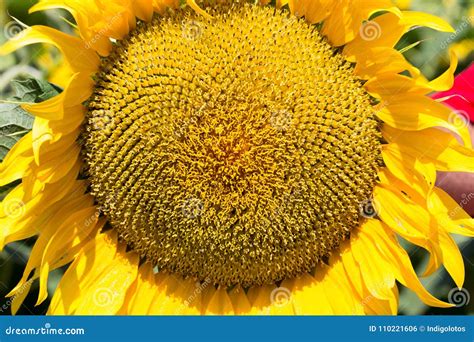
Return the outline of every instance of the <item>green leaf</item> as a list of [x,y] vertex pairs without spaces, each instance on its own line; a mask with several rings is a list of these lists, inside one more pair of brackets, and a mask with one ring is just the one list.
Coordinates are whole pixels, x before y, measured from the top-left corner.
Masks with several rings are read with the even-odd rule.
[[16,94],[13,99],[17,101],[22,102],[36,103],[41,102],[53,97],[59,93],[60,89],[58,89],[47,81],[34,79],[35,78],[31,78],[23,80],[12,80],[11,85],[14,90]]

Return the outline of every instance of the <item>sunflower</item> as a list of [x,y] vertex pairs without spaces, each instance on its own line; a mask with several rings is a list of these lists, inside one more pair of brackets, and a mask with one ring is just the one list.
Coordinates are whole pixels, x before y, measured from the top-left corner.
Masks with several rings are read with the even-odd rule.
[[112,0],[41,0],[31,12],[62,7],[75,17],[79,38],[47,27],[34,25],[1,47],[2,55],[32,43],[50,43],[61,51],[72,74],[62,93],[46,101],[22,106],[35,116],[34,128],[13,147],[0,167],[0,185],[22,180],[5,198],[0,209],[1,225],[0,246],[33,236],[37,238],[20,282],[11,292],[15,312],[35,280],[39,281],[38,305],[48,297],[48,275],[53,269],[68,266],[52,298],[48,314],[397,314],[399,283],[411,289],[428,305],[440,307],[453,306],[432,296],[422,285],[401,242],[400,238],[425,249],[431,258],[423,277],[444,266],[460,289],[464,280],[463,259],[451,233],[474,236],[474,223],[461,207],[436,185],[436,170],[474,172],[474,156],[467,128],[453,120],[451,110],[427,96],[430,92],[450,89],[457,60],[452,53],[450,68],[435,80],[429,81],[394,48],[406,31],[418,25],[452,33],[452,28],[440,19],[427,14],[399,10],[389,1],[346,0],[242,1]]

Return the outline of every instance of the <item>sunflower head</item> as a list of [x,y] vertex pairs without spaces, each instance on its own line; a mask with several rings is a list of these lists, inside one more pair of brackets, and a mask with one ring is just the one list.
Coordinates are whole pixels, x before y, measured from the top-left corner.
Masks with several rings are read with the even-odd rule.
[[[6,243],[40,233],[23,278],[12,294],[18,292],[28,279],[40,279],[40,303],[47,297],[46,283],[49,271],[72,261],[53,298],[50,313],[297,313],[387,314],[397,312],[397,281],[413,289],[429,305],[449,306],[425,292],[404,249],[398,244],[397,235],[426,249],[432,256],[427,274],[444,265],[460,287],[463,281],[462,258],[449,233],[473,234],[473,223],[459,207],[454,218],[449,212],[458,206],[435,185],[436,170],[474,170],[467,129],[453,124],[449,110],[425,96],[431,91],[449,88],[456,62],[439,78],[430,82],[393,47],[410,27],[424,25],[449,32],[451,28],[441,20],[424,14],[400,11],[388,1],[278,1],[274,7],[266,1],[188,1],[181,7],[177,1],[90,1],[86,3],[43,0],[33,10],[66,7],[76,18],[80,37],[72,37],[46,27],[34,27],[0,49],[4,53],[34,42],[52,43],[63,52],[72,75],[63,92],[49,101],[24,107],[36,116],[35,126],[10,153],[0,167],[1,185],[22,178],[22,182],[3,202],[18,200],[26,204],[24,217],[3,216]],[[75,283],[82,289],[81,296],[73,296]],[[459,135],[464,145],[440,127]],[[281,306],[281,293],[292,299]]]
[[377,163],[380,158],[380,135],[369,96],[353,73],[353,67],[303,20],[292,17],[288,12],[247,4],[229,4],[206,8],[214,19],[205,19],[190,9],[180,10],[138,26],[103,62],[91,102],[83,135],[83,149],[94,196],[121,237],[143,256],[163,269],[223,285],[256,285],[267,284],[310,271],[359,225],[359,204],[370,199],[376,179]]

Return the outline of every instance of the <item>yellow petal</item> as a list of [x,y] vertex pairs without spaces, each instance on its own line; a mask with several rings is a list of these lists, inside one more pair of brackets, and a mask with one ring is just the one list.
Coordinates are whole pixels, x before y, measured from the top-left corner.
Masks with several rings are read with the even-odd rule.
[[408,27],[418,26],[422,26],[431,28],[438,31],[447,32],[455,32],[451,25],[442,19],[436,16],[426,13],[422,12],[408,11],[402,11],[402,23]]
[[216,290],[209,302],[206,309],[206,315],[233,315],[234,313],[232,302],[228,295],[227,291],[224,287],[220,287],[220,288]]
[[431,306],[444,307],[452,307],[453,305],[441,301],[429,294],[420,282],[414,270],[409,257],[406,252],[399,244],[394,235],[390,233],[388,229],[378,220],[367,220],[362,226],[358,233],[359,238],[364,239],[367,244],[373,243],[380,253],[373,258],[382,262],[386,259],[385,267],[392,272],[398,281],[415,292],[424,303]]
[[294,0],[276,0],[276,7],[279,8],[280,8],[290,3],[294,3]]
[[[436,170],[433,164],[420,162],[419,159],[407,154],[402,150],[400,150],[399,145],[393,144],[388,144],[382,146],[382,156],[386,166],[391,173],[400,180],[410,187],[406,192],[405,186],[403,189],[415,202],[424,202],[428,194],[434,186],[436,179]],[[415,190],[418,194],[412,192]],[[392,182],[391,178],[388,182]]]
[[132,3],[130,1],[110,0],[106,1],[100,0],[41,0],[30,9],[30,13],[49,9],[60,8],[64,9],[70,12],[76,21],[81,36],[84,42],[85,47],[91,51],[96,51],[103,56],[107,56],[110,52],[112,48],[112,44],[110,38],[121,39],[132,29],[135,27],[135,17],[133,13]]
[[448,133],[435,128],[427,129],[417,132],[403,131],[384,125],[382,129],[383,136],[388,142],[396,144],[403,153],[419,159],[423,163],[431,163],[440,171],[474,172],[474,151],[459,144],[454,136]]
[[330,315],[334,314],[332,307],[321,283],[324,279],[325,270],[319,269],[316,271],[321,275],[317,275],[317,279],[308,274],[304,274],[294,280],[294,286],[291,293],[291,299],[295,315]]
[[455,242],[449,234],[443,229],[438,229],[440,246],[442,253],[443,264],[446,269],[453,279],[458,288],[462,288],[464,281],[465,276],[465,272],[463,258],[460,252],[458,247]]
[[382,221],[394,231],[409,241],[426,249],[430,254],[430,259],[424,275],[428,275],[434,272],[441,265],[442,259],[442,252],[440,246],[438,235],[439,223],[426,209],[426,201],[415,202],[404,193],[405,189],[401,187],[395,188],[394,183],[389,176],[388,183],[383,183],[381,188],[378,185],[374,191],[374,198],[376,195],[376,200],[377,212]]
[[195,11],[207,19],[212,19],[212,16],[202,9],[197,4],[195,0],[186,0],[187,5],[189,6]]
[[88,195],[82,195],[85,189],[82,187],[78,187],[76,191],[73,192],[65,198],[60,201],[57,206],[53,206],[53,210],[43,221],[36,223],[35,228],[39,234],[40,233],[31,251],[29,259],[24,271],[23,278],[25,281],[32,270],[40,266],[44,250],[45,250],[46,246],[53,235],[60,230],[61,225],[69,219],[76,212],[91,206],[93,202],[92,196]]
[[367,51],[370,51],[377,48],[393,48],[401,38],[408,28],[401,23],[400,14],[389,12],[380,15],[373,19],[364,27],[366,30],[370,29],[372,30],[362,34],[364,31],[361,30],[355,39],[347,44],[344,48],[343,52],[349,61],[354,62],[365,56]]
[[424,13],[404,11],[393,11],[383,14],[371,20],[367,26],[371,30],[364,34],[364,30],[361,30],[354,40],[348,43],[345,47],[343,52],[352,63],[360,58],[364,57],[370,49],[384,47],[392,48],[398,43],[403,35],[413,27],[423,26],[446,32],[453,32],[452,27],[441,19],[437,17]]
[[151,21],[153,14],[153,5],[152,1],[148,0],[136,0],[134,6],[136,16],[140,18],[140,19],[148,22]]
[[47,297],[47,283],[48,273],[52,270],[51,265],[60,260],[63,255],[69,250],[73,248],[73,241],[78,239],[85,242],[90,233],[96,226],[98,219],[98,211],[95,206],[91,206],[78,210],[81,206],[78,206],[77,211],[70,214],[65,221],[61,221],[59,228],[54,231],[43,232],[41,235],[45,234],[50,236],[46,243],[42,252],[40,268],[40,288],[37,305],[43,302]]
[[439,248],[436,242],[431,240],[435,234],[435,228],[431,222],[431,216],[423,207],[411,201],[400,192],[394,192],[396,190],[377,185],[374,190],[374,196],[377,213],[383,222],[400,235],[409,241],[423,247],[429,251],[435,253],[435,255],[439,254]]
[[[71,192],[76,186],[75,180],[76,180],[80,165],[76,163],[76,166],[65,176],[64,181],[45,185],[36,180],[33,181],[34,187],[40,187],[32,196],[30,190],[27,189],[27,180],[24,178],[22,183],[16,188],[20,189],[15,192],[15,203],[20,204],[18,211],[4,217],[0,218],[0,250],[5,244],[29,237],[38,233],[34,224],[43,218],[42,214]],[[2,203],[8,207],[9,203],[4,202],[8,199],[4,199]]]
[[350,283],[348,278],[346,276],[340,257],[336,255],[332,255],[329,262],[329,266],[322,282],[323,287],[334,314],[339,315],[359,315],[364,314],[364,310],[361,299],[357,297],[357,293]]
[[72,76],[63,92],[56,96],[40,103],[30,104],[22,104],[22,108],[34,115],[49,120],[62,120],[70,107],[74,107],[80,104],[89,98],[92,93],[94,84],[93,79],[87,74],[81,73],[77,73]]
[[[79,306],[89,288],[94,282],[95,278],[102,276],[109,265],[113,265],[117,249],[117,234],[112,231],[104,234],[100,234],[93,240],[88,243],[80,254],[68,268],[61,280],[53,296],[48,312],[49,314],[58,315],[66,315],[73,314]],[[105,287],[103,291],[97,291],[96,296],[98,304],[107,304],[110,297],[110,291]]]
[[38,180],[44,183],[53,183],[58,181],[67,175],[70,170],[75,166],[80,159],[79,157],[80,153],[80,148],[76,143],[64,151],[62,156],[54,159],[45,161],[39,166],[33,166],[32,169],[36,175]]
[[333,5],[333,1],[329,0],[298,0],[290,2],[290,9],[293,14],[297,16],[304,16],[307,21],[311,24],[318,23],[325,19],[329,16],[331,12],[331,8]]
[[42,147],[47,146],[47,143],[51,144],[59,142],[64,136],[70,135],[70,133],[74,133],[78,134],[78,128],[84,120],[86,108],[81,104],[78,105],[64,108],[64,117],[60,120],[53,121],[37,116],[35,118],[32,133],[32,146],[36,164],[40,166],[41,156],[42,152],[48,153],[50,148],[43,151]]
[[465,236],[474,237],[474,219],[470,218],[471,219],[463,219],[455,221],[457,227],[450,230],[450,233],[453,233]]
[[[65,136],[71,136],[71,133],[76,133],[75,137],[77,137],[79,133],[78,127],[83,122],[85,110],[84,106],[81,104],[71,107],[64,107],[64,117],[60,120],[53,121],[37,116],[36,116],[32,130],[32,147],[36,165],[40,165],[40,159],[41,152],[48,153],[51,148],[42,149],[43,146],[47,146],[52,144],[57,143]],[[66,139],[68,143],[67,145],[61,144],[55,144],[55,146],[61,146],[65,149],[74,143]]]
[[398,287],[396,285],[389,289],[392,294],[389,300],[381,300],[372,296],[367,290],[366,295],[363,300],[364,310],[366,314],[371,315],[398,315],[399,300]]
[[54,139],[44,142],[38,152],[38,163],[32,166],[32,170],[37,164],[37,168],[44,169],[46,164],[57,158],[63,157],[67,150],[74,146],[78,146],[77,139],[79,135],[79,131],[75,131],[66,135],[62,135],[61,138],[54,141]]
[[37,116],[34,121],[32,131],[32,147],[35,159],[36,164],[39,165],[39,150],[42,144],[48,141],[53,141],[53,134],[48,125],[49,120],[44,119]]
[[353,240],[351,237],[351,253],[359,266],[365,285],[371,294],[375,298],[387,300],[391,298],[392,294],[391,289],[395,284],[394,274],[390,270],[385,267],[385,262],[379,262],[382,260],[375,261],[374,256],[378,255],[379,253],[373,243],[355,237]]
[[460,136],[463,140],[466,146],[469,146],[471,141],[468,129],[467,127],[452,124],[452,112],[448,107],[425,96],[413,94],[404,94],[402,95],[394,95],[386,102],[381,110],[375,114],[389,126],[403,130],[416,131],[434,127],[442,127],[447,129]]
[[135,281],[135,286],[130,288],[124,301],[124,305],[126,308],[124,314],[135,315],[147,315],[156,289],[153,268],[151,264],[146,262],[139,268],[137,277]]
[[29,166],[34,160],[32,146],[32,134],[33,133],[29,132],[16,143],[8,153],[3,161],[0,166],[0,187],[10,183],[23,177],[27,171]]
[[285,287],[282,283],[282,287],[278,287],[274,285],[255,286],[250,288],[248,292],[248,297],[252,307],[250,314],[255,315],[294,315],[293,307],[291,303],[291,288]]
[[94,73],[98,68],[100,61],[98,56],[92,51],[85,48],[84,42],[80,39],[71,36],[51,28],[43,26],[33,26],[22,31],[22,34],[15,39],[7,41],[4,45],[0,47],[0,55],[5,55],[11,53],[24,46],[36,43],[46,43],[51,44],[58,48],[63,54],[67,62],[75,73],[82,72],[88,74]]
[[163,14],[166,9],[169,8],[178,8],[180,4],[180,1],[178,0],[152,0],[154,10],[159,13],[162,14]]
[[77,130],[84,120],[86,111],[86,107],[81,104],[74,106],[70,107],[69,104],[65,109],[64,117],[60,120],[56,121],[48,121],[49,128],[53,134],[52,142],[55,142],[64,135],[67,135]]
[[416,80],[406,76],[392,73],[386,73],[375,76],[367,81],[364,86],[371,95],[384,101],[390,102],[394,94],[400,95],[409,94],[407,93],[422,95],[429,93],[431,89],[427,83],[418,79]]
[[233,310],[236,315],[242,315],[249,314],[251,310],[251,305],[249,300],[243,288],[240,285],[236,285],[228,294],[231,301],[232,302]]
[[363,79],[369,79],[378,75],[386,73],[392,73],[397,74],[405,71],[409,71],[413,78],[420,75],[420,71],[409,63],[401,53],[390,47],[378,47],[376,48],[368,49],[365,54],[358,56],[355,70],[354,73]]
[[184,304],[184,308],[180,314],[185,315],[201,315],[202,309],[202,293],[204,288],[210,286],[210,283],[206,282],[201,283],[191,278],[182,281],[182,285],[180,288],[180,292],[178,292],[178,296],[185,299]]
[[155,293],[149,310],[149,314],[160,315],[172,315],[195,314],[199,314],[202,308],[201,293],[202,288],[194,281],[190,279],[185,280],[179,276],[172,274],[168,274],[164,272],[158,272],[156,278]]
[[[119,310],[123,303],[127,291],[136,277],[138,266],[138,255],[132,252],[126,253],[118,251],[111,262],[107,266],[104,270],[97,272],[93,270],[88,279],[84,279],[84,287],[81,292],[80,302],[74,314],[80,315],[113,315]],[[85,285],[87,281],[91,282],[87,285]]]
[[11,305],[11,310],[13,315],[15,315],[18,311],[23,303],[26,297],[29,294],[33,281],[31,280],[27,282],[21,287],[21,290],[16,293],[12,300]]
[[[380,288],[385,287],[387,289],[382,291],[386,299],[380,299],[376,297],[371,293],[363,279],[361,268],[354,258],[352,249],[350,247],[351,244],[358,243],[358,239],[357,234],[353,234],[350,240],[341,247],[341,258],[346,274],[358,296],[366,314],[375,315],[396,315],[398,310],[398,294],[397,285],[389,281],[382,275],[379,281],[375,281],[376,292],[379,292]],[[374,283],[372,283],[371,287],[374,287]]]
[[329,16],[324,22],[322,30],[322,34],[328,37],[333,46],[341,46],[355,39],[364,27],[363,21],[367,19],[374,13],[383,10],[399,13],[399,11],[390,1],[382,0],[342,0],[334,3]]

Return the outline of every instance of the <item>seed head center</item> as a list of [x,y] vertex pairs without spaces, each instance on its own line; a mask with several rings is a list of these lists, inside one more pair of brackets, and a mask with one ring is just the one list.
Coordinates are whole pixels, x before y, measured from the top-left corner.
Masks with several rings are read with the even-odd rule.
[[161,269],[223,285],[239,284],[246,286],[270,283],[311,271],[323,258],[327,257],[360,222],[359,205],[371,197],[380,155],[380,137],[369,100],[360,83],[353,75],[352,67],[321,37],[316,29],[305,22],[273,9],[248,4],[207,8],[215,19],[207,20],[183,9],[155,19],[149,24],[141,23],[129,37],[118,43],[110,57],[104,59],[93,96],[88,106],[88,115],[82,138],[84,155],[93,193],[112,226],[129,246]]

